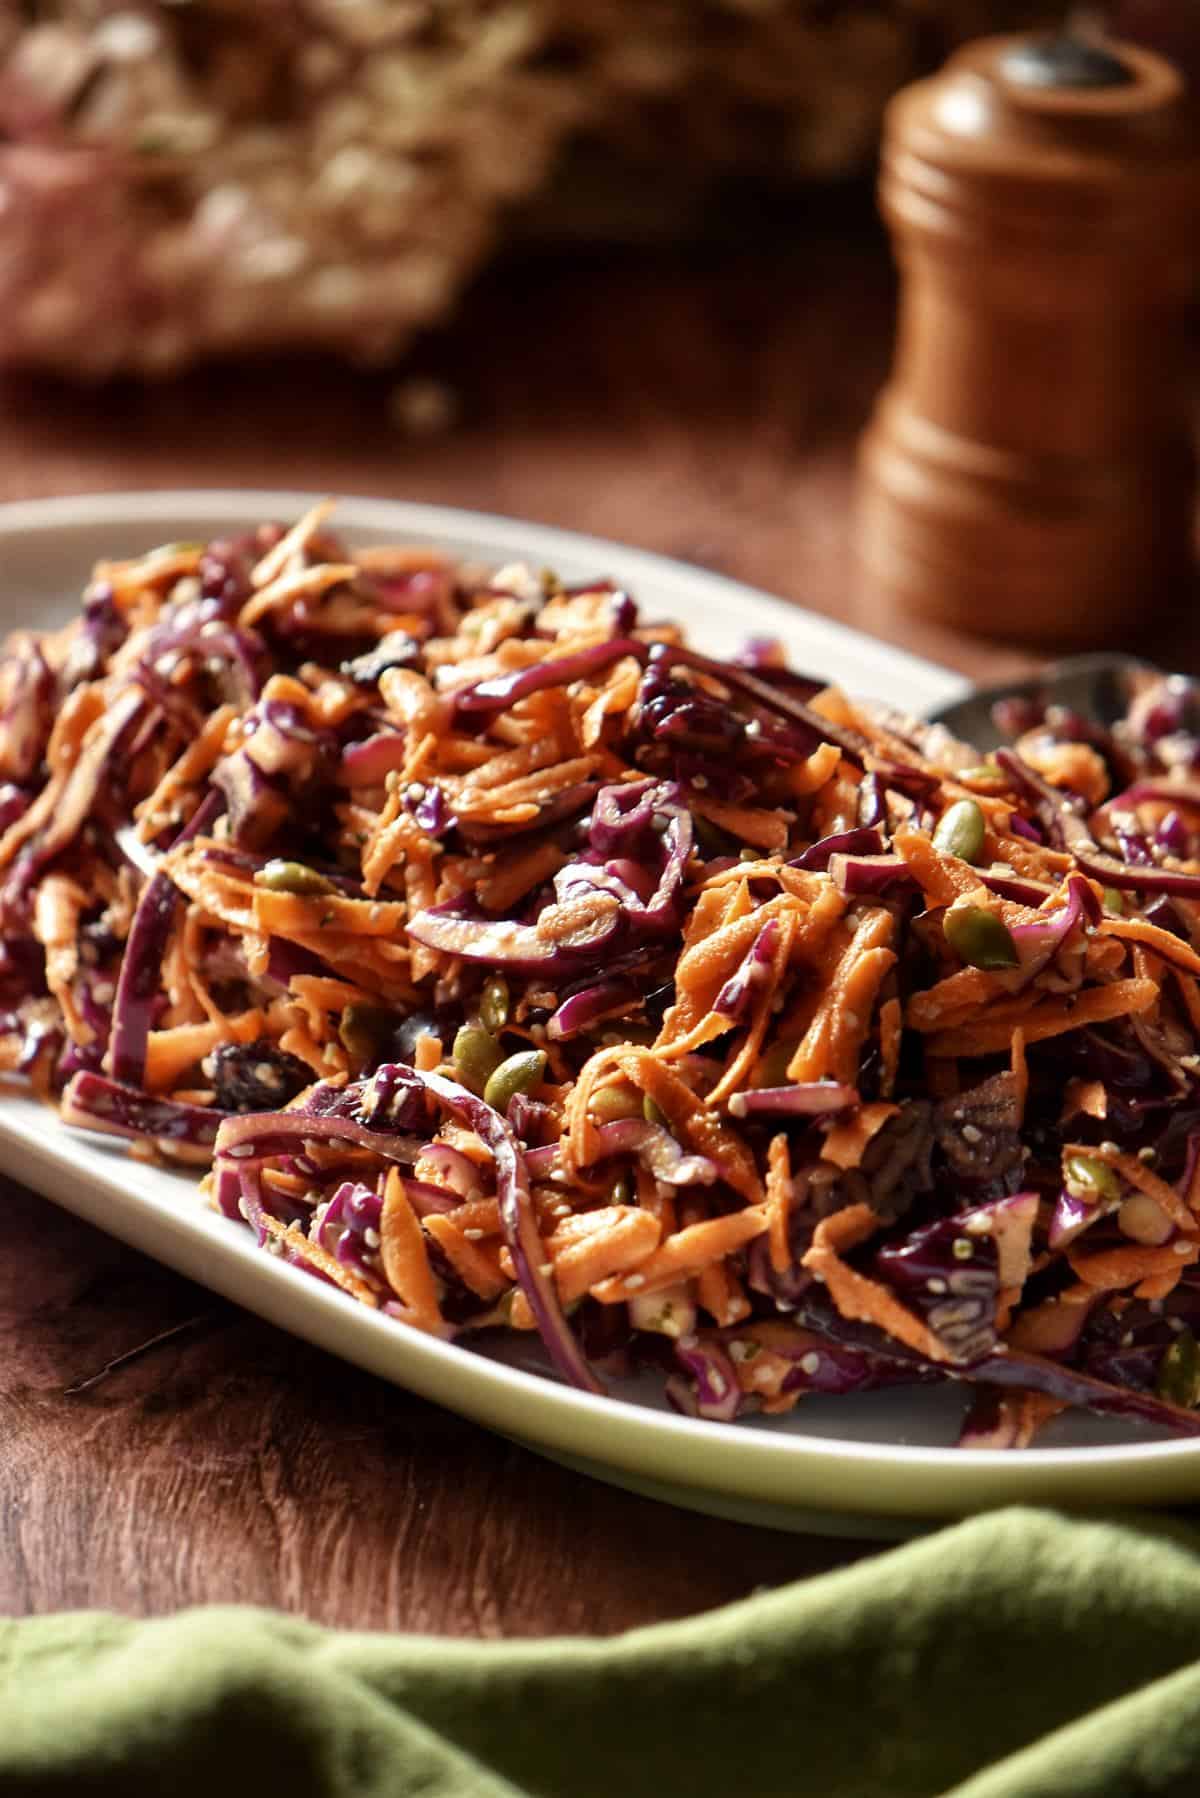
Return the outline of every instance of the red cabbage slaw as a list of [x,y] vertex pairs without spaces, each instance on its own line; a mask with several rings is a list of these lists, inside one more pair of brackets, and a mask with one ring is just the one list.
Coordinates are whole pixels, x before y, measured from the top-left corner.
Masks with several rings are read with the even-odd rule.
[[1018,1447],[1069,1405],[1200,1433],[1200,701],[1189,682],[1144,679],[1115,731],[1034,705],[1012,720],[1013,746],[987,758],[785,668],[771,645],[727,665],[701,655],[607,580],[573,588],[517,564],[489,576],[413,547],[347,550],[320,509],[230,542],[169,545],[96,571],[72,628],[11,638],[0,666],[0,1070],[58,1106],[68,1124],[127,1140],[134,1152],[201,1164],[210,1201],[290,1263],[407,1325],[466,1342],[496,1330],[534,1333],[561,1377],[593,1391],[646,1364],[660,1369],[675,1405],[709,1419],[785,1412],[809,1394],[952,1380],[973,1393],[963,1442]]

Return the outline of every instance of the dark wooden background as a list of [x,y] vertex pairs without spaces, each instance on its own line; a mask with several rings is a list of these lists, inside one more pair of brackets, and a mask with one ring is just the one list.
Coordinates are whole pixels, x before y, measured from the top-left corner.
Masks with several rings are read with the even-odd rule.
[[[297,1342],[136,1255],[14,1185],[0,1183],[0,1615],[93,1605],[156,1614],[193,1602],[238,1600],[275,1605],[328,1623],[488,1636],[617,1630],[702,1609],[846,1561],[872,1545],[776,1534],[680,1512],[579,1477]],[[462,415],[448,435],[412,439],[390,420],[395,376],[305,363],[203,372],[161,387],[80,391],[22,376],[0,383],[0,499],[128,487],[293,486],[459,503],[592,531],[702,563],[854,622],[985,679],[1029,666],[1022,652],[955,639],[906,619],[864,616],[852,600],[847,544],[854,439],[889,359],[892,295],[888,257],[857,197],[772,222],[772,250],[711,249],[681,258],[620,256],[515,262],[484,280],[452,328],[421,349],[416,370],[449,384]]]

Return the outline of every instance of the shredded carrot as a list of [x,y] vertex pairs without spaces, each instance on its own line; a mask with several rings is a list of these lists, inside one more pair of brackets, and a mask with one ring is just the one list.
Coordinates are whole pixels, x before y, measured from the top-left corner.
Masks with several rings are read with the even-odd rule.
[[1156,952],[1171,965],[1182,969],[1185,975],[1200,976],[1200,955],[1176,935],[1144,919],[1132,918],[1117,918],[1105,916],[1097,927],[1101,935],[1112,936]]
[[725,1262],[713,1261],[703,1268],[696,1277],[696,1294],[699,1305],[708,1312],[718,1326],[728,1328],[740,1322],[751,1314],[752,1307],[739,1277]]
[[939,1057],[980,1056],[1009,1050],[1013,1031],[1020,1024],[1027,1044],[1043,1041],[1073,1030],[1146,1011],[1157,1001],[1159,988],[1152,980],[1128,979],[1061,998],[1038,999],[1037,993],[1017,1004],[1011,1015],[1001,1016],[1001,1006],[971,1026],[948,1030],[929,1039],[930,1052]]
[[592,1296],[604,1303],[624,1302],[640,1293],[653,1293],[685,1276],[697,1274],[707,1265],[722,1260],[767,1229],[769,1222],[766,1205],[756,1205],[743,1210],[686,1226],[678,1231],[631,1274],[602,1280],[591,1288]]
[[839,962],[808,1029],[787,1070],[788,1080],[808,1082],[828,1078],[852,1084],[856,1076],[859,1052],[871,1026],[871,1014],[882,982],[897,960],[889,946],[896,928],[891,913],[880,909],[867,915]]
[[792,1264],[793,1258],[789,1237],[789,1222],[793,1191],[787,1135],[781,1132],[772,1138],[768,1151],[767,1200],[769,1215],[769,1249],[772,1268],[779,1273],[785,1272]]
[[408,1197],[399,1171],[393,1166],[386,1177],[380,1232],[380,1257],[388,1284],[407,1308],[415,1325],[436,1335],[444,1332],[436,1288],[420,1225]]

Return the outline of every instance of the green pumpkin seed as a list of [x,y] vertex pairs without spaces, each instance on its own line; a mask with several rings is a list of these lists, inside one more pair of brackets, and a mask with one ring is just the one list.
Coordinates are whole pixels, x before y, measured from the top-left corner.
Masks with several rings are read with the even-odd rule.
[[933,840],[936,849],[974,864],[983,852],[986,830],[984,815],[978,804],[973,799],[963,799],[950,806],[943,815],[934,833]]
[[501,1062],[488,1078],[484,1093],[485,1102],[503,1114],[513,1096],[519,1093],[527,1093],[539,1085],[544,1077],[547,1061],[546,1053],[541,1050],[519,1051]]
[[645,1121],[663,1127],[669,1127],[666,1115],[651,1096],[645,1095],[642,1105],[642,1110]]
[[1019,957],[1012,935],[997,915],[983,907],[956,903],[946,913],[943,926],[946,941],[964,963],[982,970],[997,971],[1019,966]]
[[1200,1349],[1192,1332],[1185,1328],[1171,1343],[1160,1360],[1157,1379],[1157,1394],[1163,1400],[1190,1409],[1200,1404]]
[[642,1094],[625,1082],[618,1082],[593,1093],[589,1103],[589,1112],[596,1122],[602,1124],[643,1116]]
[[371,1065],[380,1060],[389,1048],[398,1025],[397,1014],[382,1007],[360,1004],[350,1004],[342,1013],[338,1029],[339,1038],[349,1054],[360,1064]]
[[974,766],[958,774],[957,779],[961,784],[981,786],[997,790],[1008,788],[1008,778],[1003,770],[994,764],[987,763]]
[[616,1179],[613,1185],[610,1196],[610,1204],[620,1206],[632,1205],[634,1196],[633,1184],[628,1174],[623,1174]]
[[503,1051],[493,1035],[480,1025],[465,1024],[456,1033],[452,1051],[452,1058],[457,1069],[467,1084],[477,1091],[482,1091],[503,1060]]
[[305,897],[333,894],[336,890],[333,883],[315,870],[299,862],[273,858],[255,874],[255,884],[271,891]]
[[1119,916],[1125,914],[1125,901],[1121,891],[1110,886],[1105,886],[1102,891],[1102,898],[1104,909]]
[[508,1023],[510,1008],[510,993],[507,981],[503,975],[492,975],[485,983],[480,996],[479,1013],[481,1023],[491,1034],[498,1034]]
[[1065,1156],[1063,1167],[1064,1186],[1071,1196],[1087,1204],[1116,1204],[1121,1199],[1122,1187],[1117,1174],[1106,1162],[1094,1157],[1079,1153]]

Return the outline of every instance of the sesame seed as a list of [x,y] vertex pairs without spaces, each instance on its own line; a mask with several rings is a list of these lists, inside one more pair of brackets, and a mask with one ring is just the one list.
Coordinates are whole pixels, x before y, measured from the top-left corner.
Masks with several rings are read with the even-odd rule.
[[1138,1159],[1148,1166],[1153,1164],[1157,1159],[1157,1151],[1151,1146],[1147,1145],[1138,1150]]
[[553,1265],[550,1261],[540,1265],[539,1271],[543,1277],[550,1277],[553,1272]]
[[1121,1153],[1120,1147],[1115,1141],[1109,1140],[1105,1140],[1099,1146],[1101,1154],[1115,1156]]
[[691,785],[698,790],[705,790],[709,784],[707,777],[703,773],[699,773],[692,777]]
[[809,1350],[801,1359],[799,1364],[802,1371],[810,1377],[816,1374],[820,1368],[820,1356],[815,1352]]
[[968,1144],[975,1145],[982,1141],[982,1133],[977,1126],[967,1123],[963,1125],[961,1133],[963,1138]]
[[934,1276],[927,1280],[926,1285],[928,1291],[936,1295],[945,1294],[948,1290],[948,1286],[946,1280],[938,1276]]
[[633,1274],[626,1279],[625,1284],[627,1290],[636,1290],[644,1287],[646,1283],[645,1276],[640,1274]]
[[380,1233],[372,1227],[367,1227],[364,1232],[364,1240],[368,1248],[373,1250],[379,1248],[381,1241]]
[[1191,1255],[1193,1251],[1193,1246],[1191,1242],[1184,1240],[1174,1242],[1174,1251],[1177,1255],[1182,1257]]
[[472,1241],[477,1241],[483,1239],[484,1233],[482,1229],[478,1228],[464,1228],[462,1233],[465,1239]]
[[952,1250],[955,1259],[963,1260],[972,1259],[974,1252],[974,1246],[965,1236],[954,1239]]

